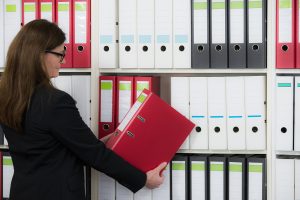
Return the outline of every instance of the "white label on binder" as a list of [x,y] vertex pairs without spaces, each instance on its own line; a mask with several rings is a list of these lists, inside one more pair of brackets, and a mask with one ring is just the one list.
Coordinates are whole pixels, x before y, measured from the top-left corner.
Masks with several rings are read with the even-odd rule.
[[75,42],[76,44],[81,43],[86,43],[87,33],[87,3],[85,2],[75,2],[75,14],[74,12],[75,18],[75,24],[74,22],[75,30]]
[[262,4],[262,0],[248,0],[248,16],[249,22],[248,20],[248,25],[249,39],[248,37],[249,43],[262,43],[263,37],[262,31],[263,29],[263,15]]
[[32,3],[24,3],[24,24],[25,24],[35,19],[36,17],[36,6],[34,2]]
[[113,104],[113,97],[112,99],[113,91],[113,82],[110,80],[101,80],[101,93],[100,108],[100,113],[101,121],[106,122],[112,122],[112,118],[113,118],[112,114]]
[[59,2],[58,5],[58,26],[62,29],[65,34],[66,38],[66,42],[64,43],[70,43],[70,33],[71,31],[69,27],[70,21],[70,6],[69,2]]
[[293,18],[292,13],[293,15],[292,6],[292,0],[279,0],[279,14],[278,12],[279,18],[278,16],[279,20],[279,42],[282,43],[286,43],[284,42],[291,43],[292,41],[292,36]]
[[244,8],[244,2],[241,0],[231,0],[230,3],[230,43],[244,43],[244,21],[245,17]]
[[51,22],[52,22],[53,16],[52,17],[53,12],[52,11],[53,7],[52,3],[48,3],[47,1],[47,3],[43,2],[42,4],[41,2],[41,19],[45,19]]
[[208,19],[208,13],[207,8],[208,10],[208,4],[207,0],[194,0],[194,6],[193,4],[194,9],[193,12],[194,16],[194,21],[193,25],[194,29],[193,28],[194,34],[194,43],[198,44],[203,43],[208,43]]
[[215,44],[222,44],[226,43],[225,33],[226,27],[226,23],[225,19],[226,19],[225,0],[212,0],[212,5],[211,3],[212,9],[212,14],[211,12],[212,18],[211,22],[212,32],[212,43]]

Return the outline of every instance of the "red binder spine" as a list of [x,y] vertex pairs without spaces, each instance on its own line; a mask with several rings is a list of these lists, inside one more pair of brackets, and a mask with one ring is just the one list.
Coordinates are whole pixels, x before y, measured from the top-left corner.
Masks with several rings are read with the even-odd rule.
[[91,37],[90,38],[91,33],[90,32],[91,28],[90,23],[90,15],[91,11],[90,4],[91,6],[90,0],[74,0],[73,11],[73,63],[73,67],[76,68],[90,68],[91,64],[91,45],[90,41]]
[[291,0],[290,0],[290,4],[285,1],[279,0],[277,0],[276,9],[276,68],[295,68],[295,1]]
[[73,42],[72,27],[72,0],[56,0],[55,12],[56,16],[56,22],[60,28],[65,32],[66,38],[65,44],[66,50],[65,63],[61,65],[63,69],[64,68],[72,68],[73,64],[72,53],[73,48],[72,47]]
[[116,105],[116,77],[114,76],[100,76],[100,80],[99,87],[100,85],[99,96],[99,128],[98,126],[99,133],[98,137],[101,138],[111,133],[115,130],[115,121],[116,117],[115,113]]

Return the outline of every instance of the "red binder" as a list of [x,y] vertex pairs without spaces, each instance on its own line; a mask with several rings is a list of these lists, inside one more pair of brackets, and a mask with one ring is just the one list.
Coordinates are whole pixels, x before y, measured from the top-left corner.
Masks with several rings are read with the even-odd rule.
[[295,43],[296,49],[296,68],[300,68],[300,34],[299,36],[300,32],[299,30],[300,28],[300,18],[299,20],[300,9],[299,4],[300,4],[298,0],[296,2],[296,10],[295,14],[296,18],[296,28],[295,32],[296,36],[296,45]]
[[74,0],[73,11],[73,67],[76,68],[90,68],[91,64],[90,65],[91,60],[90,33],[91,28],[90,25],[90,0]]
[[160,77],[134,77],[134,89],[135,87],[134,94],[134,100],[137,99],[137,98],[142,91],[143,89],[147,89],[152,92],[159,96],[160,94]]
[[[277,0],[276,9],[276,15],[277,13],[276,20],[276,68],[295,68],[295,1],[291,1],[291,8],[287,8],[285,3],[281,3],[283,4],[279,3],[284,1]],[[286,12],[290,9],[290,13]],[[288,13],[289,15],[285,14]]]
[[148,90],[145,89],[138,98],[122,122],[118,127],[115,132],[110,138],[106,144],[106,146],[133,165],[144,172],[146,172],[154,168],[164,161],[169,162],[191,131],[195,125],[185,117],[170,106],[156,95]]
[[23,26],[29,22],[36,19],[39,19],[39,5],[38,0],[22,0],[22,26]]
[[39,0],[39,15],[41,19],[46,19],[51,22],[55,22],[55,0]]
[[118,126],[121,122],[122,121],[126,114],[130,109],[134,102],[134,98],[133,100],[134,94],[134,78],[130,76],[118,76],[116,80],[117,81],[116,98],[116,126]]
[[99,133],[98,137],[99,139],[111,133],[115,130],[115,115],[116,87],[116,77],[114,76],[100,76],[100,82],[99,87],[100,85],[99,100],[99,125],[98,130],[99,128]]
[[73,42],[72,27],[72,0],[57,0],[55,10],[56,8],[56,21],[59,27],[63,30],[66,35],[66,39],[65,44],[66,50],[65,63],[61,65],[63,69],[64,68],[72,68],[73,64],[72,56],[73,56],[72,50],[73,50],[72,46]]

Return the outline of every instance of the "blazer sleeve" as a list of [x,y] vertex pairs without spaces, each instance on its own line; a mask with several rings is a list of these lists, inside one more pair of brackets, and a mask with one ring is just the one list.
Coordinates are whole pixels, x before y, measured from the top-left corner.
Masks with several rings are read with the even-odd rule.
[[103,142],[97,139],[88,126],[84,122],[81,117],[73,99],[69,94],[62,92],[53,102],[53,106],[50,112],[50,118],[49,120],[51,133],[67,148],[86,164],[110,176],[129,189],[133,192],[136,192],[144,186],[146,181],[146,174],[131,165],[119,156],[105,146]]

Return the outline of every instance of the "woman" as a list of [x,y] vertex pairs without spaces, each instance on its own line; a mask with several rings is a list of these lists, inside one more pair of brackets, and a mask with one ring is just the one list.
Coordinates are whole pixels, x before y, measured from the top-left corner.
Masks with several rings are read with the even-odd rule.
[[129,164],[110,150],[105,147],[104,143],[98,140],[82,120],[71,96],[64,92],[56,89],[51,85],[50,78],[57,77],[66,52],[64,48],[65,35],[57,25],[44,20],[34,20],[23,27],[12,42],[7,55],[6,67],[0,82],[0,121],[7,139],[14,167],[14,174],[11,185],[10,198],[14,200],[22,200],[26,199],[35,200],[60,200],[84,200],[84,192],[83,165],[88,165],[114,178],[135,193],[145,185],[149,188],[157,188],[163,181],[164,177],[160,175],[160,171],[166,166],[166,162],[145,174]]

